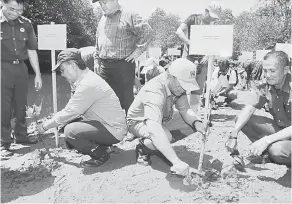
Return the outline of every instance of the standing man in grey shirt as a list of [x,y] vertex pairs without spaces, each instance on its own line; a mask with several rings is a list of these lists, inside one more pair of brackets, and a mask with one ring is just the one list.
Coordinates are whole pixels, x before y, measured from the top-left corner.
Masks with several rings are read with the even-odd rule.
[[[108,160],[110,156],[107,150],[110,145],[118,143],[123,139],[127,132],[127,128],[125,116],[116,95],[109,85],[99,76],[87,68],[85,62],[82,60],[80,51],[74,47],[63,51],[58,56],[58,61],[54,70],[60,70],[62,75],[67,79],[69,83],[73,84],[74,92],[65,108],[54,115],[53,118],[41,124],[37,127],[38,133],[42,134],[49,129],[62,125],[68,124],[64,130],[66,146],[70,149],[75,149],[84,154],[88,155],[93,159],[83,162],[82,165],[92,167],[99,166]],[[79,121],[76,121],[76,118],[83,118]]]
[[96,48],[97,50],[95,58],[96,62],[94,66],[98,66],[99,74],[114,90],[120,100],[121,106],[127,112],[134,99],[133,87],[135,76],[135,61],[147,48],[152,39],[152,30],[148,22],[144,20],[136,13],[128,11],[121,7],[118,0],[93,0],[93,4],[98,1],[104,13],[98,25],[96,36]]

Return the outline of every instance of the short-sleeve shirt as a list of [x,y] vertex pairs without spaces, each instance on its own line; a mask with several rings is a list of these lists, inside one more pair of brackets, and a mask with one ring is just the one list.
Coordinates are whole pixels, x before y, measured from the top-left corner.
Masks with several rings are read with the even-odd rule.
[[[187,19],[183,22],[187,25],[187,29],[186,33],[189,40],[190,39],[191,27],[193,25],[207,25],[211,23],[209,22],[204,22],[202,19],[202,14],[191,14],[191,15],[187,17]],[[185,58],[187,55],[190,60],[191,58],[193,62],[194,61],[197,59],[200,62],[204,55],[189,55],[188,49],[189,51],[189,45],[185,44],[184,45],[183,55]]]
[[4,60],[26,60],[28,57],[27,50],[35,50],[38,48],[37,41],[33,27],[29,19],[21,16],[16,19],[17,20],[12,21],[8,21],[3,14],[2,10],[0,11],[1,33],[1,59]]
[[216,86],[213,91],[215,93],[216,93],[223,89],[223,88],[227,88],[228,86],[233,84],[234,86],[236,83],[237,78],[236,76],[236,72],[234,70],[230,69],[228,71],[226,75],[220,74],[219,73],[219,67],[216,67],[212,75],[212,78],[218,80]]
[[274,86],[268,85],[264,85],[259,88],[257,92],[257,100],[255,104],[253,104],[254,107],[258,109],[262,108],[267,101],[269,107],[269,111],[273,117],[275,123],[281,128],[283,128],[291,126],[291,89],[289,83],[291,83],[291,74],[289,73],[285,75],[285,80],[283,85],[280,89],[276,89]]
[[127,121],[129,126],[139,121],[144,121],[148,119],[155,121],[162,124],[166,123],[172,119],[173,111],[173,105],[175,105],[176,109],[181,112],[188,110],[190,107],[189,103],[185,94],[179,97],[174,96],[169,89],[167,83],[167,78],[168,72],[164,72],[151,80],[143,86],[134,100],[128,111]]
[[108,131],[115,137],[119,140],[123,139],[127,132],[127,128],[125,115],[122,109],[118,98],[115,93],[109,85],[99,76],[87,68],[82,75],[77,80],[74,84],[74,92],[65,108],[57,113],[53,118],[55,122],[61,125],[65,124],[70,121],[80,116],[86,120],[91,120],[98,121],[103,124]]

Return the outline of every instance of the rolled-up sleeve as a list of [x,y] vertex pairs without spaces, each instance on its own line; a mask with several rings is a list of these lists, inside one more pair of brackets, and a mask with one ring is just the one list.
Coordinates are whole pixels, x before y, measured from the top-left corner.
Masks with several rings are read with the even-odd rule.
[[187,98],[187,95],[183,95],[176,101],[175,105],[176,109],[180,112],[183,112],[188,110],[189,108],[190,110],[190,106]]
[[162,123],[163,115],[163,111],[162,113],[164,103],[164,99],[163,95],[154,92],[146,91],[144,96],[143,98],[144,112],[144,116],[146,120],[149,119],[155,121],[159,123]]
[[96,89],[93,88],[95,87],[90,87],[83,85],[79,85],[76,89],[74,94],[73,94],[65,108],[56,114],[53,118],[54,121],[58,124],[65,124],[70,121],[85,113],[92,105],[95,101],[97,101],[99,96],[95,93]]
[[138,50],[139,49],[141,52],[141,54],[145,51],[150,43],[153,39],[153,30],[147,21],[148,20],[143,20],[141,16],[138,16],[140,15],[136,13],[132,13],[131,18],[132,28],[133,32],[137,37],[138,35],[138,40],[136,44]]
[[265,94],[264,96],[261,92],[260,94],[260,91],[256,91],[255,93],[256,99],[254,103],[252,104],[251,104],[254,108],[261,109],[263,107],[267,100],[266,99]]

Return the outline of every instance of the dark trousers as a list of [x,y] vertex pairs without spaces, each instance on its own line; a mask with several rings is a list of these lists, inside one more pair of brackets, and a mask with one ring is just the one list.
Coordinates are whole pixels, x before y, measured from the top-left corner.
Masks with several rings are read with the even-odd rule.
[[16,118],[16,122],[14,130],[15,135],[15,139],[20,142],[27,141],[27,136],[26,113],[27,98],[28,88],[28,70],[24,62],[20,62],[20,64],[13,64],[10,62],[5,62],[1,61],[1,146],[9,148],[12,141],[11,138],[11,128],[12,108]]
[[[264,137],[272,134],[281,130],[281,128],[277,126],[273,120],[269,118],[261,116],[255,115],[253,115],[248,122],[242,129],[242,132],[253,142],[254,142]],[[283,141],[278,141],[270,145],[267,150],[268,150],[269,156],[271,161],[278,164],[283,164],[289,166],[291,166],[291,140],[281,140]]]
[[87,155],[91,156],[93,159],[97,159],[101,157],[110,145],[121,142],[113,136],[100,122],[96,121],[80,121],[78,122],[73,122],[65,126],[64,133],[66,138],[65,140],[66,144],[69,149],[75,149],[81,153]]
[[100,63],[99,74],[111,87],[114,91],[118,97],[120,101],[121,107],[127,112],[134,99],[134,95],[133,90],[135,75],[135,63],[127,62],[124,60],[112,61],[102,60],[101,58]]

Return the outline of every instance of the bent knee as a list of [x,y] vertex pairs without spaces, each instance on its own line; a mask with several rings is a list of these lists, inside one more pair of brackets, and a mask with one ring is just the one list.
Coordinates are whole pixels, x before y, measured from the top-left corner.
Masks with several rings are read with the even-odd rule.
[[235,90],[230,90],[232,91],[228,92],[228,98],[232,99],[233,100],[237,99],[237,91]]
[[71,124],[66,125],[64,129],[64,133],[65,139],[73,139],[75,138],[74,127],[74,123],[69,123]]
[[290,147],[283,141],[280,142],[278,142],[274,143],[268,147],[268,150],[271,161],[275,163],[280,164],[291,165],[291,144]]

